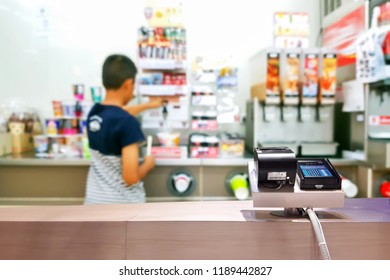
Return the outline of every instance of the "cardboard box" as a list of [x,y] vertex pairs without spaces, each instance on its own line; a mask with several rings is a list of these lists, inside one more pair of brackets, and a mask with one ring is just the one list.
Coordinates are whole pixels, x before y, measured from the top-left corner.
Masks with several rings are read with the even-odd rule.
[[266,84],[264,83],[261,83],[251,86],[251,98],[258,98],[260,102],[261,101],[265,101],[266,97]]
[[34,150],[33,134],[32,136],[32,134],[22,133],[24,134],[12,135],[12,152],[13,154],[17,154],[25,152]]
[[12,135],[9,133],[1,133],[0,136],[0,156],[3,156],[12,153],[13,141]]

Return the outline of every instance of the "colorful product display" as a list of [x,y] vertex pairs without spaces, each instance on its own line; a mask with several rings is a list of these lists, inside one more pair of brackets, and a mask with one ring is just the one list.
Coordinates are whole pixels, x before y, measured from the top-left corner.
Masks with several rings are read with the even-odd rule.
[[237,134],[223,133],[216,136],[211,135],[203,133],[192,133],[189,138],[189,144],[190,156],[196,158],[215,158],[219,157],[226,158],[234,158],[243,157],[244,153],[244,140]]
[[237,68],[229,67],[224,67],[216,71],[217,73],[217,87],[218,89],[227,88],[232,88],[237,87],[238,83],[238,70]]
[[195,130],[217,130],[218,128],[217,116],[217,112],[212,110],[207,110],[205,111],[200,110],[196,111],[192,111],[192,129]]
[[219,155],[219,139],[215,136],[210,136],[206,134],[201,133],[199,134],[192,134],[189,138],[189,143],[190,157],[195,158],[217,158]]
[[140,85],[186,85],[187,83],[186,74],[184,73],[166,73],[159,72],[155,73],[149,73],[141,74],[138,80]]
[[[47,119],[45,123],[46,127],[46,134],[34,136],[34,141],[35,153],[37,157],[82,157],[89,158],[89,149],[88,140],[86,134],[86,118],[94,103],[88,101],[84,101],[84,85],[80,84],[74,84],[72,87],[74,100],[61,101],[57,100],[52,101],[53,111],[53,118]],[[102,92],[101,87],[91,87],[92,98],[94,102],[100,102],[101,100]]]
[[[319,48],[306,49],[298,48],[285,49],[271,48],[266,48],[253,58],[254,63],[251,71],[259,71],[261,76],[251,89],[251,96],[255,96],[268,105],[277,105],[282,103],[289,106],[302,104],[305,105],[314,105],[324,101],[324,104],[333,104],[335,100],[336,87],[337,52],[331,49]],[[259,68],[258,63],[261,63],[261,68],[257,70]],[[321,101],[321,93],[324,97]]]
[[95,86],[90,88],[91,92],[91,97],[93,102],[96,103],[101,103],[101,102],[103,98],[102,87],[99,86]]
[[63,112],[63,116],[66,117],[76,117],[76,102],[70,101],[64,101],[62,102]]
[[89,112],[93,105],[93,103],[92,102],[84,101],[81,102],[77,101],[59,101],[55,100],[57,101],[52,101],[53,109],[53,113],[54,117],[59,118],[86,118]]
[[43,135],[38,135],[34,137],[34,147],[36,156],[41,156],[47,153],[49,145],[49,138]]
[[144,59],[169,59],[183,61],[181,60],[186,60],[187,56],[186,49],[186,31],[184,28],[170,27],[141,27],[138,32],[138,38],[139,58]]
[[156,158],[182,158],[183,156],[186,157],[186,153],[184,152],[183,151],[183,147],[162,147],[156,146],[151,148],[151,154]]
[[52,101],[53,111],[54,117],[62,117],[64,115],[63,112],[62,102],[60,101]]
[[176,133],[160,132],[161,133],[157,133],[157,137],[161,146],[164,147],[179,147],[180,133]]
[[[171,25],[166,22],[162,25],[155,25],[161,18],[163,14],[158,13],[157,21],[153,21],[153,25],[146,27],[142,27],[138,29],[138,68],[144,70],[138,77],[138,93],[144,100],[140,102],[147,102],[156,97],[164,98],[163,106],[159,108],[147,110],[142,113],[142,128],[148,128],[158,129],[165,128],[188,128],[189,124],[189,110],[187,81],[187,77],[185,73],[187,54],[186,47],[186,29],[181,26],[174,25],[172,20]],[[154,13],[148,13],[151,17]],[[176,8],[167,10],[172,11]]]
[[62,135],[57,136],[43,135],[34,136],[34,143],[35,155],[38,157],[52,158],[55,157],[82,157],[85,152],[83,148],[83,140],[82,136],[78,135],[72,135],[68,136]]
[[76,84],[72,85],[72,87],[74,96],[77,101],[83,101],[84,99],[85,88],[83,84]]
[[50,119],[46,120],[46,122],[47,134],[51,136],[56,135],[70,135],[81,134],[83,133],[85,129],[85,125],[86,121],[76,118],[68,118],[64,119]]
[[221,140],[220,143],[220,157],[223,158],[232,158],[243,157],[245,148],[244,147],[244,140],[242,139],[230,139],[228,140]]

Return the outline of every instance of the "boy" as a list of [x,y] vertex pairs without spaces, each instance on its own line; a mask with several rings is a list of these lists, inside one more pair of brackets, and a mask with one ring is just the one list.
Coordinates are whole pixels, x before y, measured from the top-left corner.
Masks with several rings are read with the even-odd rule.
[[145,193],[142,180],[154,166],[154,157],[145,155],[143,163],[139,165],[139,144],[145,141],[139,122],[133,115],[145,110],[161,106],[161,101],[156,101],[135,106],[125,106],[133,97],[135,78],[137,70],[134,64],[128,57],[121,55],[111,55],[104,61],[102,74],[103,84],[106,90],[105,100],[100,104],[95,104],[88,115],[87,124],[87,129],[91,155],[91,164],[87,179],[85,204],[145,203]]

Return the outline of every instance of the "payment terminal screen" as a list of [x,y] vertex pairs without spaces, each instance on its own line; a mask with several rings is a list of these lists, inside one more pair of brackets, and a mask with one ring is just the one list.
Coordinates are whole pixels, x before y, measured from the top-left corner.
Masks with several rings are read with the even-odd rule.
[[332,175],[325,165],[300,165],[300,168],[302,172],[305,177],[332,177]]

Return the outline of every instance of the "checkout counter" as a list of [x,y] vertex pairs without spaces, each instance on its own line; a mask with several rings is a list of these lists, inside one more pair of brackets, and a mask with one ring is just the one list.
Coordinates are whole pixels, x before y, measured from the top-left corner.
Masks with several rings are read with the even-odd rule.
[[[168,260],[184,259],[193,260],[210,260],[214,259],[229,260],[252,260],[269,259],[301,260],[320,259],[313,230],[308,218],[294,219],[277,217],[270,214],[270,209],[253,207],[252,201],[198,201],[194,202],[149,203],[136,205],[46,206],[33,206],[0,208],[0,259],[26,259],[97,260],[101,259]],[[390,210],[389,200],[385,198],[373,199],[346,199],[344,208],[319,209],[318,213],[331,256],[333,260],[380,259],[390,259],[390,240],[387,235],[390,230]]]
[[[148,186],[160,190],[160,196],[149,197],[172,202],[123,205],[69,205],[6,207],[0,207],[0,259],[63,259],[81,260],[102,259],[169,260],[182,259],[201,260],[224,259],[271,259],[308,260],[321,258],[317,237],[307,216],[282,216],[273,214],[279,205],[267,205],[274,194],[269,192],[259,206],[259,193],[255,193],[257,181],[250,178],[253,200],[229,201],[235,199],[227,190],[223,183],[217,184],[226,169],[241,168],[251,174],[251,159],[245,157],[239,161],[222,162],[216,159],[188,159],[186,168],[191,172],[198,172],[196,178],[196,189],[187,197],[174,197],[163,181]],[[313,206],[321,223],[332,260],[369,259],[390,259],[388,234],[390,227],[389,198],[345,199],[341,189],[336,195],[344,203],[338,204],[336,200],[324,205],[315,201]],[[12,177],[13,186],[4,184],[3,193],[8,192],[7,200],[22,199],[18,194],[30,192],[30,201],[36,194],[36,199],[48,202],[61,194],[66,200],[59,200],[64,204],[78,198],[81,204],[84,193],[85,177],[89,163],[85,161],[79,161],[77,167],[72,160],[57,161],[21,158],[17,159],[3,159],[1,163],[2,176],[6,179]],[[165,173],[170,168],[182,167],[183,161],[159,161],[150,179],[157,180],[159,172]],[[46,163],[58,177],[48,177],[35,187],[29,184],[38,173]],[[333,161],[334,168],[359,168],[359,162]],[[84,179],[78,185],[73,183],[77,176]],[[288,207],[297,207],[292,200],[288,200]],[[75,175],[69,178],[69,168],[73,169]],[[180,199],[197,201],[171,201]],[[280,198],[292,193],[286,192]]]

